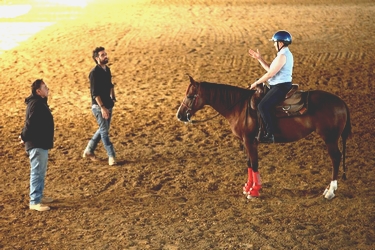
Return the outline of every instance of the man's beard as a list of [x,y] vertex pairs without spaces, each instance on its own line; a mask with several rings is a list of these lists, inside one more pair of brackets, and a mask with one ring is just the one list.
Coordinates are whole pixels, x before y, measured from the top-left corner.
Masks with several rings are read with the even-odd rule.
[[100,60],[100,64],[107,64],[108,63],[108,59],[102,59],[104,60]]

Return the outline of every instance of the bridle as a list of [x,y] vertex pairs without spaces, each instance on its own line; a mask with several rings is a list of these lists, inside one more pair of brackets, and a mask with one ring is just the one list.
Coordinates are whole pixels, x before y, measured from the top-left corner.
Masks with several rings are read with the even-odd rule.
[[[184,99],[181,104],[181,106],[183,106],[187,108],[186,113],[186,115],[188,122],[192,122],[189,117],[190,117],[190,112],[195,105],[197,101],[199,96],[198,93],[194,94],[192,94],[188,95],[189,89],[193,86],[192,82],[188,87],[186,93],[186,95]],[[190,100],[190,101],[189,105],[185,104],[186,100]]]
[[[214,118],[220,115],[219,113],[214,116],[213,117],[202,120],[190,120],[190,115],[189,111],[193,110],[193,108],[196,104],[200,95],[199,97],[198,93],[192,94],[188,95],[189,89],[193,86],[192,82],[188,87],[186,92],[186,96],[182,102],[181,105],[187,108],[186,113],[187,120],[190,124],[191,123],[205,122]],[[189,105],[185,104],[185,100],[191,100]],[[199,83],[196,83],[196,84],[200,87]],[[198,86],[195,87],[198,89]],[[198,90],[196,91],[198,92]]]

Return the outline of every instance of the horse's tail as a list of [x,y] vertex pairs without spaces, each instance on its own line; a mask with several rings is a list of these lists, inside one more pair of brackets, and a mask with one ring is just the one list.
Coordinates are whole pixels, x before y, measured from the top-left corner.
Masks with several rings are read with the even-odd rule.
[[344,103],[346,108],[347,114],[347,118],[345,126],[343,131],[341,135],[342,140],[343,156],[343,174],[342,179],[345,180],[347,179],[346,174],[346,167],[345,163],[346,153],[346,143],[347,139],[351,137],[352,135],[350,116],[349,110],[346,104],[347,103]]

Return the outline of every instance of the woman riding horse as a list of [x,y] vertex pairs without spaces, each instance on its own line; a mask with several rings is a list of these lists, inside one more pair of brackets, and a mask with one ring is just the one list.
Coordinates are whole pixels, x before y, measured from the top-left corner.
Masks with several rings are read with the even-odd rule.
[[276,105],[278,103],[283,100],[292,86],[293,56],[288,47],[292,42],[291,34],[286,31],[282,30],[276,32],[270,40],[274,42],[274,47],[278,52],[276,57],[271,64],[266,63],[260,54],[259,50],[255,51],[251,49],[249,51],[250,56],[258,60],[261,66],[268,72],[248,87],[251,89],[256,89],[257,85],[261,84],[267,81],[270,87],[270,89],[260,102],[258,106],[258,109],[265,124],[266,134],[260,133],[258,140],[263,143],[274,143],[275,121],[271,111]]

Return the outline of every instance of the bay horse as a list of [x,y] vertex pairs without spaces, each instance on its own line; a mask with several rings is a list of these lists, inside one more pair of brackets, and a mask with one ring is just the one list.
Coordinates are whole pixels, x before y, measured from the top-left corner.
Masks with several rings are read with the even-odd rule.
[[[227,120],[234,135],[242,142],[247,155],[247,160],[248,178],[243,188],[243,192],[248,199],[259,197],[259,192],[261,188],[261,182],[258,167],[258,143],[257,136],[259,128],[259,122],[256,108],[252,103],[256,98],[258,92],[263,92],[258,89],[252,90],[225,84],[202,82],[197,82],[188,74],[190,81],[185,96],[176,114],[177,119],[183,122],[194,122],[191,118],[198,110],[202,109],[205,105],[209,105]],[[315,131],[323,140],[326,144],[329,156],[332,162],[332,178],[330,183],[323,193],[324,197],[329,200],[335,197],[335,192],[337,189],[337,181],[341,157],[343,160],[343,179],[346,179],[345,157],[346,151],[346,141],[352,135],[349,110],[345,102],[337,96],[328,92],[317,90],[308,91],[308,109],[303,115],[287,117],[276,118],[277,130],[274,135],[275,137],[275,143],[285,143],[297,141],[307,136]],[[338,145],[340,136],[342,140],[342,148],[343,152],[341,153]]]

